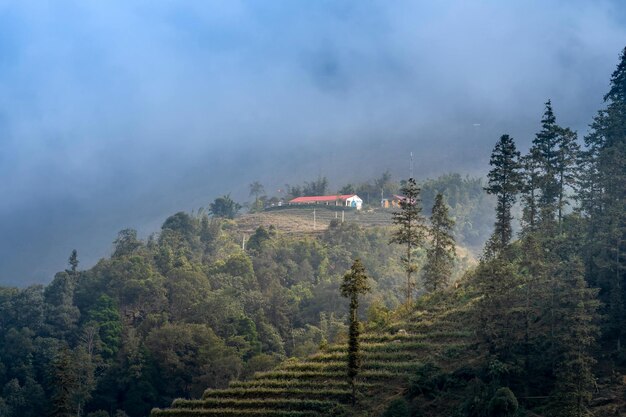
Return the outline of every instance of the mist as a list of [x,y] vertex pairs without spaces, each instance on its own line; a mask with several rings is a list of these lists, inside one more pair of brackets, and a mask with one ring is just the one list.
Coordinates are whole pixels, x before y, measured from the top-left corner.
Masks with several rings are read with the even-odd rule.
[[167,1],[49,2],[0,0],[0,284],[21,286],[50,281],[55,271],[65,269],[71,249],[77,248],[82,269],[108,254],[120,228],[137,228],[143,237],[157,230],[167,216],[177,211],[197,209],[229,191],[240,202],[248,199],[247,184],[258,179],[270,194],[276,188],[325,175],[335,188],[351,181],[367,180],[388,168],[397,179],[408,177],[408,152],[415,154],[415,174],[419,179],[454,172],[484,175],[491,149],[500,134],[510,133],[524,151],[538,129],[544,101],[551,98],[559,124],[572,127],[582,136],[601,103],[626,37],[626,5],[619,1],[456,1],[428,2],[408,1]]

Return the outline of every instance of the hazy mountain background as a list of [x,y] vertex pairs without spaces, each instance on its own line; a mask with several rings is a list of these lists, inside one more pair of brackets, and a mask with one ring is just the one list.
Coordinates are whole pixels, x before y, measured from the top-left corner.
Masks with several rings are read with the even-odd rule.
[[78,248],[82,268],[108,253],[118,229],[136,227],[143,236],[156,230],[167,215],[204,206],[218,195],[231,191],[236,199],[247,199],[247,184],[261,180],[267,191],[326,174],[334,186],[375,176],[388,168],[398,178],[408,176],[408,152],[414,151],[416,176],[423,178],[451,171],[483,175],[491,149],[500,134],[509,132],[523,149],[530,143],[548,98],[552,99],[559,123],[583,133],[599,107],[626,36],[626,4],[620,1],[482,1],[469,5],[459,0],[430,3],[414,1],[165,1],[53,2],[0,0],[0,284],[23,285],[51,280],[53,272],[64,268],[71,249]]

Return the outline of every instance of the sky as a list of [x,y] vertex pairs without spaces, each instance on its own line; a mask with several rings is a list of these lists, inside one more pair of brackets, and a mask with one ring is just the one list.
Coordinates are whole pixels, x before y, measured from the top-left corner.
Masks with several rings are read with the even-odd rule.
[[492,147],[501,134],[510,133],[524,151],[538,129],[545,100],[551,99],[559,122],[584,134],[594,114],[601,108],[611,74],[626,43],[626,3],[619,0],[408,1],[368,0],[227,0],[126,0],[92,1],[0,0],[0,285],[26,285],[49,282],[57,271],[65,269],[71,249],[77,248],[83,269],[109,254],[118,231],[131,226],[144,237],[155,231],[169,214],[201,208],[220,195],[231,193],[240,202],[248,199],[248,183],[259,180],[270,191],[325,175],[335,187],[372,178],[389,169],[397,179],[408,177],[410,151],[415,155],[415,174],[420,179],[450,172],[484,176]]

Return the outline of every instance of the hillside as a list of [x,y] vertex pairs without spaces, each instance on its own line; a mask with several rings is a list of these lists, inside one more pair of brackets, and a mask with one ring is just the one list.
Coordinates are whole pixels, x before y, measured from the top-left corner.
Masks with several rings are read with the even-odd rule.
[[[480,300],[466,282],[456,289],[421,298],[415,308],[408,312],[402,308],[390,316],[384,326],[366,323],[361,339],[363,363],[357,386],[357,406],[351,407],[351,393],[346,374],[346,344],[342,342],[320,347],[320,351],[303,359],[289,358],[272,370],[256,373],[251,379],[231,381],[227,389],[207,389],[200,399],[176,399],[168,409],[153,409],[150,417],[218,417],[225,416],[282,417],[369,417],[381,417],[394,401],[407,402],[412,415],[424,417],[459,416],[483,416],[482,408],[490,390],[483,382],[489,367],[488,358],[475,329],[481,325],[476,322],[476,303]],[[626,416],[626,372],[611,367],[611,361],[606,357],[598,363],[597,384],[590,402],[590,416]],[[519,401],[529,407],[539,406],[534,412],[520,407],[519,416],[544,417],[541,404],[550,396],[521,397]]]
[[[339,343],[324,347],[319,352],[304,359],[288,359],[273,370],[255,374],[251,380],[231,382],[229,388],[221,390],[208,389],[200,400],[176,399],[168,410],[154,409],[151,417],[180,416],[235,416],[240,415],[264,417],[277,416],[336,416],[343,415],[366,416],[380,416],[391,399],[404,396],[417,375],[427,376],[433,370],[454,375],[459,378],[467,378],[469,374],[453,374],[463,366],[469,370],[476,359],[476,339],[472,332],[467,330],[467,310],[471,305],[471,301],[458,299],[452,292],[446,295],[447,302],[442,304],[442,295],[422,301],[423,304],[408,314],[397,313],[382,330],[369,329],[362,336],[363,364],[358,383],[358,405],[354,410],[350,406],[350,391],[346,377],[346,344]],[[418,405],[424,416],[451,415],[458,403],[433,399]]]
[[[141,241],[133,229],[121,230],[113,245],[112,255],[86,270],[79,269],[80,253],[72,254],[67,270],[57,273],[49,285],[23,288],[0,288],[0,410],[7,416],[33,417],[50,414],[59,407],[90,417],[118,412],[131,417],[145,417],[153,407],[165,407],[176,397],[197,398],[206,388],[225,389],[230,381],[273,369],[288,357],[304,358],[317,351],[321,343],[338,343],[346,332],[346,305],[338,290],[342,277],[355,258],[362,258],[371,278],[373,290],[363,301],[363,317],[400,305],[403,278],[399,245],[390,245],[390,227],[365,226],[349,221],[311,233],[280,229],[284,213],[245,215],[235,221],[179,212],[166,219],[159,233]],[[246,248],[242,250],[242,230],[254,232],[247,235]],[[51,377],[66,381],[60,384],[47,383]],[[261,227],[263,219],[279,226]],[[466,263],[458,263],[457,276]]]
[[[345,223],[362,227],[384,228],[386,230],[393,226],[392,217],[393,209],[369,209],[360,211],[352,210],[340,210],[323,206],[315,207],[292,207],[288,206],[260,212],[242,214],[236,221],[236,228],[241,235],[243,239],[248,239],[259,227],[270,228],[288,235],[305,236],[311,236],[318,235],[328,230],[333,220],[341,224],[342,216]],[[475,249],[458,243],[456,250],[460,271],[477,264],[477,253]]]
[[237,227],[243,233],[251,234],[260,226],[268,227],[273,226],[279,231],[287,233],[309,233],[322,231],[328,228],[332,220],[343,221],[364,226],[388,226],[392,224],[392,211],[388,209],[370,209],[359,211],[353,209],[339,210],[321,205],[316,207],[310,206],[301,207],[293,206],[277,207],[273,209],[255,213],[243,214],[237,221]]
[[[154,1],[0,2],[0,274],[0,417],[626,417],[626,46],[626,0],[519,2],[261,1]],[[608,74],[610,55],[617,55],[617,66]]]

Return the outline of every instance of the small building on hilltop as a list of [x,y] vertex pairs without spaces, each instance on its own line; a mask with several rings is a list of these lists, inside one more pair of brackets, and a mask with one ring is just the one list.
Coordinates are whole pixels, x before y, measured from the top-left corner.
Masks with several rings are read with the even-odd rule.
[[317,204],[331,206],[341,206],[353,208],[360,211],[363,201],[355,194],[349,194],[345,195],[317,196],[307,196],[295,198],[289,201],[289,205],[306,205]]
[[399,208],[400,206],[400,202],[405,200],[407,198],[406,197],[394,194],[389,198],[383,198],[381,201],[381,207],[384,208]]

